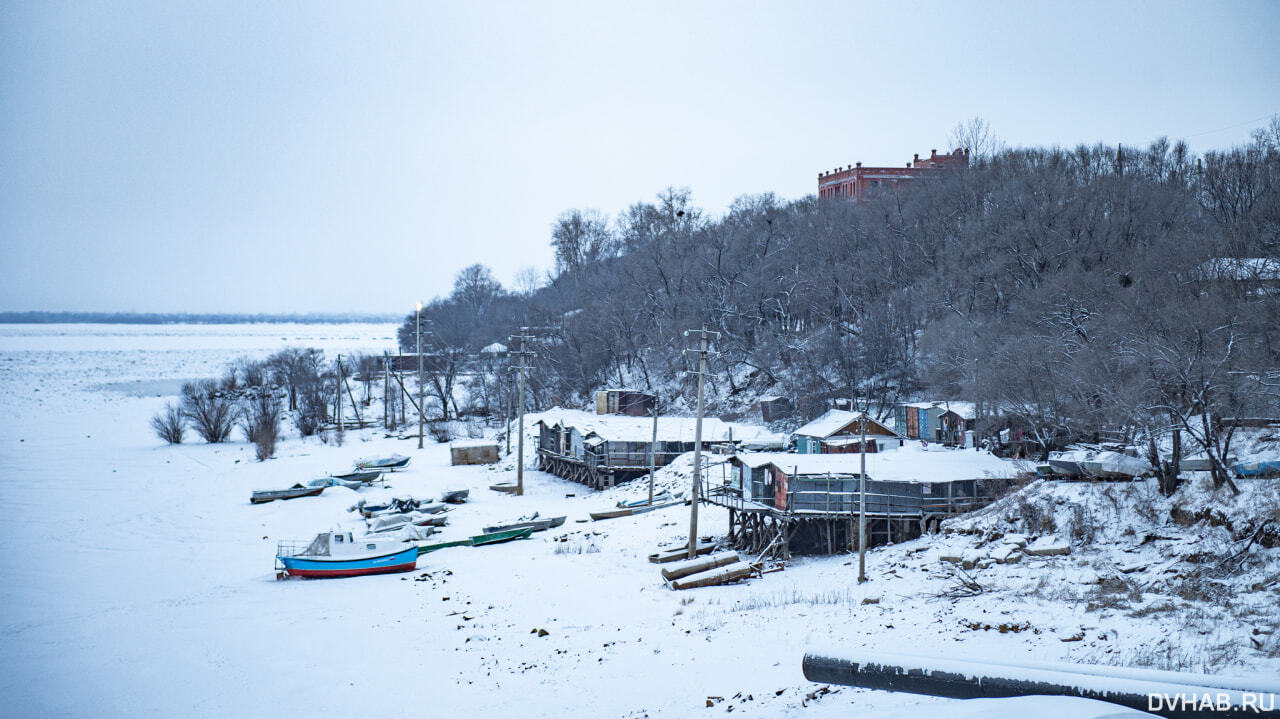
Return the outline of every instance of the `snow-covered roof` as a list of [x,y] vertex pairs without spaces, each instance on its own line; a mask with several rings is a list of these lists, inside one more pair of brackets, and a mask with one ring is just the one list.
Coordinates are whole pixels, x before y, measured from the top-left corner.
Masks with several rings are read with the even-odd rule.
[[861,412],[855,412],[844,410],[832,409],[823,415],[794,431],[793,434],[823,439],[836,433],[850,424],[866,416],[868,421],[883,427],[883,424]]
[[933,401],[902,403],[903,406],[925,409],[937,408],[950,411],[958,415],[964,419],[972,419],[976,417],[976,404],[972,402],[962,401],[944,401]]
[[1201,265],[1201,270],[1212,276],[1223,279],[1240,280],[1256,279],[1261,280],[1275,280],[1280,279],[1280,258],[1261,257],[1249,258],[1218,258],[1207,261]]
[[506,353],[508,350],[507,346],[499,342],[495,342],[488,345],[481,349],[481,353],[497,354]]
[[451,442],[449,447],[455,448],[494,447],[498,446],[498,441],[489,439],[459,439]]
[[[1019,463],[999,458],[985,452],[970,450],[938,448],[925,449],[913,444],[890,452],[872,453],[865,455],[868,478],[887,481],[943,482],[994,477],[1011,477],[1022,469]],[[855,454],[738,453],[733,457],[752,469],[771,464],[786,473],[811,474],[859,474],[862,455]]]
[[[602,415],[576,410],[555,408],[541,413],[525,416],[533,422],[541,421],[549,425],[557,424],[577,429],[582,435],[595,434],[607,441],[649,443],[653,433],[653,420],[649,417],[635,417],[620,415]],[[756,425],[725,422],[715,417],[703,418],[702,437],[704,443],[726,441],[732,436],[733,440],[771,439],[776,437],[766,428]],[[696,417],[660,416],[658,418],[658,441],[669,442],[694,442],[696,433]]]

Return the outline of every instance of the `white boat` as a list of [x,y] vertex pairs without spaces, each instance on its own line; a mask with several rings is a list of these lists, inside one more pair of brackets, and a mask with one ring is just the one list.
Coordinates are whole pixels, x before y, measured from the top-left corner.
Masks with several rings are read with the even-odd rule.
[[279,576],[324,577],[345,577],[385,573],[411,571],[415,568],[418,554],[416,547],[399,538],[354,537],[350,532],[325,532],[317,535],[311,542],[281,541],[278,545],[276,557]]
[[1105,478],[1129,479],[1151,472],[1151,465],[1144,459],[1112,451],[1102,451],[1087,459],[1081,460],[1079,463],[1083,471],[1090,476]]

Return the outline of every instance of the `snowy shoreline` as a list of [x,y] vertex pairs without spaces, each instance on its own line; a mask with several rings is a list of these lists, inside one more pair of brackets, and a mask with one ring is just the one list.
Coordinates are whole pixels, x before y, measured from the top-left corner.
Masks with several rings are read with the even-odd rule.
[[[1081,575],[1074,556],[995,566],[981,576],[991,591],[975,598],[953,600],[937,597],[953,580],[938,556],[947,546],[926,539],[871,551],[868,562],[872,582],[859,586],[848,556],[797,559],[786,570],[737,585],[679,592],[668,591],[647,553],[687,540],[688,512],[681,506],[605,522],[576,521],[640,492],[639,483],[599,493],[539,472],[525,471],[526,497],[510,497],[486,488],[515,476],[511,457],[491,466],[449,466],[448,445],[387,439],[380,430],[348,431],[341,446],[289,432],[271,461],[256,463],[248,443],[162,445],[146,423],[166,399],[114,385],[210,375],[239,355],[277,350],[281,335],[226,340],[230,347],[189,349],[182,339],[72,336],[45,339],[0,337],[0,384],[11,419],[0,428],[0,496],[4,537],[30,550],[1,559],[4,651],[0,656],[0,691],[17,714],[54,716],[229,715],[261,716],[400,712],[411,706],[441,716],[687,716],[734,707],[753,716],[919,715],[947,700],[844,688],[818,697],[799,669],[805,645],[817,642],[891,651],[906,646],[1010,660],[1098,661],[1139,648],[1198,615],[1192,606],[1151,614],[1090,610],[1086,602],[1035,595],[1036,583],[1066,587]],[[361,498],[430,497],[457,486],[471,489],[471,501],[454,510],[440,539],[464,537],[482,527],[532,513],[570,516],[567,524],[524,541],[484,548],[461,547],[424,555],[414,573],[333,580],[275,580],[271,562],[278,539],[305,539],[329,528],[361,526],[348,508]],[[408,470],[388,476],[388,487],[353,491],[337,486],[318,497],[251,506],[251,490],[285,486],[349,467],[355,458],[396,452],[414,457]],[[311,328],[315,336],[291,335],[291,345],[322,344],[335,351],[384,349],[383,329],[358,335]],[[1276,675],[1280,660],[1242,651],[1220,669],[1233,674]],[[699,524],[705,534],[723,535],[728,521],[722,510],[703,507]],[[660,474],[659,486],[681,486],[681,463]],[[967,534],[944,537],[947,545],[975,541]],[[1204,636],[1187,632],[1189,649]]]

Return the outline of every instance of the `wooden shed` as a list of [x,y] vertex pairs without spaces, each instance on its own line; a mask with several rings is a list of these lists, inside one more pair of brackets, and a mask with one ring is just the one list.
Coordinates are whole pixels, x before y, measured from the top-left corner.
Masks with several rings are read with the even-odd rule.
[[759,408],[762,421],[768,423],[791,417],[794,410],[791,402],[787,397],[770,396],[760,398],[757,403]]
[[484,440],[465,440],[452,443],[450,447],[452,465],[492,464],[499,462],[499,445],[495,442]]
[[[647,473],[651,459],[656,467],[666,466],[682,454],[694,450],[697,420],[691,417],[659,416],[657,423],[657,443],[653,444],[653,420],[649,418],[609,415],[594,415],[568,410],[556,410],[556,415],[537,420],[539,469],[598,489],[612,486]],[[704,418],[703,426],[704,451],[710,451],[715,444],[741,440],[760,440],[774,437],[763,428],[725,422],[716,418]]]
[[[862,412],[853,412],[846,410],[834,409],[798,429],[793,433],[797,439],[797,452],[803,454],[820,454],[833,452],[838,444],[832,444],[833,440],[860,438],[865,424],[865,432],[869,440],[868,451],[870,451],[870,441],[874,439],[879,450],[889,449],[902,444],[902,438],[893,430]],[[830,447],[824,450],[824,442]]]
[[895,420],[896,428],[906,439],[916,439],[942,443],[947,446],[967,447],[971,444],[970,434],[975,424],[975,404],[968,402],[934,401],[930,402],[901,403],[895,407]]
[[618,414],[630,416],[650,416],[656,407],[656,396],[651,393],[633,389],[607,389],[596,392],[596,412],[601,415],[610,414]]

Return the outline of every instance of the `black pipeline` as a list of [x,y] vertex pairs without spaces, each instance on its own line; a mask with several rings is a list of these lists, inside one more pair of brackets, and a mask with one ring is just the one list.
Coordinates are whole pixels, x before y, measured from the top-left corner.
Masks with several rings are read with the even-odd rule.
[[814,682],[961,699],[1010,697],[1034,695],[1068,696],[1100,700],[1174,719],[1211,716],[1217,719],[1280,717],[1280,683],[1183,673],[1104,666],[1030,662],[1017,664],[861,651],[809,651],[803,659],[804,677]]

